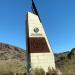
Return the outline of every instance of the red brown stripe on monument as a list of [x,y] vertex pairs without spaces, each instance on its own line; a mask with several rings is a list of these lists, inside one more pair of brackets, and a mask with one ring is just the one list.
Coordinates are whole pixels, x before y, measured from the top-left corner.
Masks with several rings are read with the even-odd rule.
[[29,53],[46,53],[50,52],[49,48],[46,41],[44,37],[31,37],[29,38],[28,39],[28,47]]

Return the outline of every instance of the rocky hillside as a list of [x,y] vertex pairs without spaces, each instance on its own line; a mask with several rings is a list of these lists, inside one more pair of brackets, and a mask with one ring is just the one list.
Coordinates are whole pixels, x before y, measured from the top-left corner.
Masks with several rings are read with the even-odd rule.
[[74,48],[69,52],[65,52],[57,54],[55,54],[56,65],[58,69],[59,68],[64,74],[70,75],[68,74],[73,75],[75,75],[75,48]]
[[[8,73],[14,73],[14,74],[15,75],[15,73],[21,73],[25,73],[26,70],[25,65],[26,67],[25,62],[25,58],[26,54],[25,56],[25,50],[22,49],[14,46],[9,45],[4,43],[0,43],[0,75],[4,75],[8,75]],[[6,74],[4,74],[4,73],[5,73]]]
[[0,60],[6,60],[11,59],[24,60],[25,58],[25,51],[23,49],[13,46],[3,43],[0,43]]

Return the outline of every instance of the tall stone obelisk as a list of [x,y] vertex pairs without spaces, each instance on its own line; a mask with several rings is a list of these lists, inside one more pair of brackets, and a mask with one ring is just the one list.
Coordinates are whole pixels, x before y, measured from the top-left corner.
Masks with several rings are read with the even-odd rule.
[[28,69],[33,68],[33,69],[38,68],[42,68],[47,72],[48,71],[48,67],[52,68],[50,69],[54,68],[55,70],[55,65],[54,54],[53,53],[50,45],[46,35],[41,21],[40,22],[40,17],[39,16],[36,8],[33,0],[32,1],[32,8],[33,12],[31,13],[32,12],[28,12],[27,17],[27,22],[26,20],[27,28],[26,26],[27,32],[27,53],[28,59],[27,57],[28,65]]

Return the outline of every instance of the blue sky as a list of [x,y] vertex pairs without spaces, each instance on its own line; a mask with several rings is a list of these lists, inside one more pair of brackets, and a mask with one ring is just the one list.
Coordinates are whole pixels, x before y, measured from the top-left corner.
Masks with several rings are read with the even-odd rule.
[[[75,0],[35,0],[35,3],[39,13],[41,19],[43,24],[46,31],[47,36],[50,43],[54,52],[60,52],[67,51],[75,47]],[[8,43],[9,44],[14,45],[21,48],[26,49],[26,40],[25,25],[26,15],[28,11],[31,11],[31,0],[0,0],[0,42]]]

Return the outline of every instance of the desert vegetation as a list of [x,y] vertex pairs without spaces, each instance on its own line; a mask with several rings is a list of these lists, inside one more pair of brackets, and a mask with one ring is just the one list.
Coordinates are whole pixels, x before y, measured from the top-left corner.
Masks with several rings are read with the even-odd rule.
[[40,68],[34,68],[36,69],[32,69],[30,73],[30,75],[62,75],[61,71],[60,74],[58,70],[48,68],[48,71],[46,72],[45,73],[44,69]]
[[24,75],[26,72],[26,68],[25,65],[26,67],[25,58],[25,53],[23,49],[12,46],[7,44],[1,43],[0,44],[0,75]]
[[[26,58],[25,60],[26,54],[25,50],[24,50],[20,48],[15,47],[7,44],[1,43],[0,44],[0,75],[25,75],[27,73],[26,69],[27,71],[26,66]],[[52,70],[48,69],[48,75],[53,75],[51,74],[56,75],[54,74],[58,75],[56,73],[61,71],[63,74],[64,75],[75,75],[75,48],[74,48],[70,51],[69,51],[61,53],[56,54],[55,52],[55,59],[56,67],[58,68],[55,72],[55,70],[50,71]],[[35,75],[42,75],[43,74],[44,75],[45,73],[43,69],[41,67],[40,69],[36,68],[32,73]]]
[[20,74],[21,73],[22,74],[26,73],[26,70],[24,62],[22,62],[18,60],[9,60],[5,61],[7,60],[4,60],[0,61],[0,75],[11,75],[19,73]]
[[75,75],[75,49],[74,47],[71,51],[67,52],[59,53],[60,54],[55,54],[56,66],[57,67],[62,71],[63,75]]

